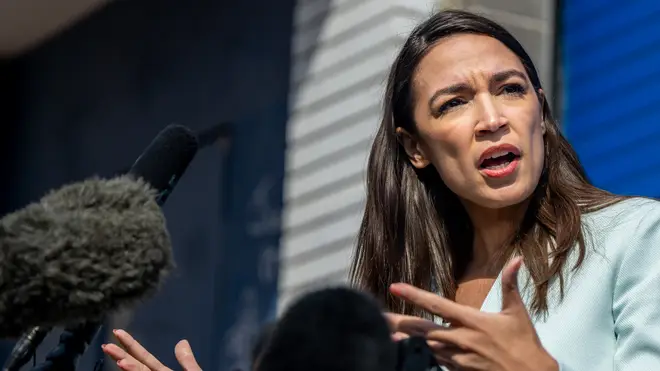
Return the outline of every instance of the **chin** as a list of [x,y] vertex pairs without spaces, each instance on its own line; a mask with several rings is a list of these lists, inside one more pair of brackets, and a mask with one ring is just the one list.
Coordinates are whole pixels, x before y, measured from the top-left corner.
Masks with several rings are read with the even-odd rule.
[[471,201],[474,203],[485,208],[494,209],[498,209],[505,208],[522,203],[531,197],[535,188],[530,184],[525,184],[515,183],[509,186],[498,188],[492,188],[488,187]]

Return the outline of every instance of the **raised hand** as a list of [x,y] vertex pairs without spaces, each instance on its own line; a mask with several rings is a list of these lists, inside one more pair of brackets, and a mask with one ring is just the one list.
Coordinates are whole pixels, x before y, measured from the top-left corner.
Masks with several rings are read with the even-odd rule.
[[[111,343],[102,345],[103,352],[115,360],[121,369],[127,371],[173,371],[164,365],[150,353],[126,331],[122,330],[113,330],[114,335],[122,347],[116,345]],[[187,340],[181,340],[175,347],[175,355],[180,365],[184,371],[201,371],[201,368],[196,361],[191,348]]]
[[520,295],[517,282],[517,274],[523,260],[518,258],[505,267],[502,276],[503,304],[501,313],[486,313],[454,302],[410,285],[397,283],[390,286],[390,290],[393,294],[432,313],[440,316],[451,323],[450,327],[441,326],[431,321],[415,317],[392,314],[386,314],[396,339],[412,335],[425,336],[437,359],[442,363],[456,366],[460,369],[492,371],[559,371],[559,365],[542,346]]

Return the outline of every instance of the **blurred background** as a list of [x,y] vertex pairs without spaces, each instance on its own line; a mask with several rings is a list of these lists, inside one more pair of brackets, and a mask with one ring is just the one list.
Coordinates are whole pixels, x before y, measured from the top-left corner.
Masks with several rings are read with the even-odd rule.
[[[365,196],[364,173],[369,146],[379,121],[379,109],[387,70],[410,28],[435,11],[447,7],[469,9],[498,21],[519,38],[536,63],[556,115],[595,184],[616,193],[660,196],[654,148],[660,146],[660,93],[660,37],[660,2],[653,0],[620,1],[602,0],[255,0],[249,1],[195,0],[0,0],[0,143],[2,174],[0,206],[3,215],[41,197],[49,189],[96,174],[109,175],[130,165],[161,129],[174,122],[198,130],[219,128],[217,141],[200,152],[165,207],[178,267],[159,295],[132,311],[118,314],[109,320],[108,327],[126,328],[168,366],[176,366],[172,348],[181,337],[189,339],[204,370],[248,370],[251,342],[260,325],[273,318],[294,298],[309,290],[344,282]],[[101,347],[90,347],[79,370],[91,370]],[[13,344],[0,343],[0,361],[4,361]],[[52,335],[40,349],[40,357],[58,340]]]

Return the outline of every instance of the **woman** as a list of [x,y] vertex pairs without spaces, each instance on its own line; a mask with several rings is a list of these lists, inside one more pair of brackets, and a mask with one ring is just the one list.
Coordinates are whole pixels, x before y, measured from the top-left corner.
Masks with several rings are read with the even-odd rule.
[[[385,100],[383,120],[372,147],[368,171],[367,204],[351,274],[353,282],[385,301],[396,338],[416,334],[426,336],[440,362],[471,370],[660,370],[660,267],[653,255],[660,246],[660,206],[656,201],[615,196],[590,185],[575,154],[553,120],[534,65],[522,46],[499,25],[469,13],[450,11],[438,13],[413,31],[391,69]],[[445,327],[432,322],[429,314],[444,318]],[[522,257],[524,264],[517,279]]]
[[[442,11],[413,30],[392,67],[385,97],[383,119],[372,148],[368,169],[367,204],[351,274],[354,283],[384,301],[395,339],[417,334],[426,337],[438,360],[453,369],[482,370],[576,370],[660,370],[660,265],[654,244],[660,243],[660,206],[656,201],[612,195],[589,184],[578,159],[553,120],[534,65],[518,41],[496,23],[462,11]],[[129,351],[134,357],[106,347],[106,353],[131,365],[145,358]]]

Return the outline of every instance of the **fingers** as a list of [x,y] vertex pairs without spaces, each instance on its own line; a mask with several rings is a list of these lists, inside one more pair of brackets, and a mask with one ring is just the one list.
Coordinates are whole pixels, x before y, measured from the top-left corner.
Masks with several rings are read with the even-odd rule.
[[114,344],[103,344],[102,347],[103,352],[114,360],[118,362],[126,359],[131,362],[139,363],[122,348]]
[[452,359],[458,354],[462,354],[465,352],[460,349],[456,347],[451,345],[445,344],[435,341],[429,340],[427,343],[429,347],[437,361],[439,365],[447,367],[451,370],[455,370],[459,367],[457,363]]
[[409,335],[405,333],[401,332],[396,332],[392,334],[392,340],[396,342],[396,341],[400,341],[409,338]]
[[[445,343],[435,340],[429,340],[426,342],[440,365],[449,366],[452,370],[456,369],[461,370],[493,370],[493,364],[487,358],[483,357],[480,353],[469,347],[465,346],[465,344],[461,345],[462,341],[454,342],[457,339],[453,339],[451,343],[449,342]],[[455,333],[445,331],[443,335],[450,334],[445,338],[465,337],[471,330],[465,329],[457,330],[450,330]]]
[[[143,347],[129,334],[125,331],[121,330],[114,330],[113,332],[118,341],[127,350],[125,350],[114,344],[108,344],[101,346],[104,352],[117,362],[118,366],[126,371],[173,371],[165,366]],[[184,371],[201,371],[201,367],[198,364],[194,356],[191,348],[187,340],[181,340],[175,347],[175,356],[182,367]]]
[[[128,333],[123,330],[113,330],[114,335],[130,356],[136,361],[145,366],[144,368],[139,368],[135,370],[166,371],[172,371],[159,361]],[[129,359],[126,363],[130,362]],[[129,370],[133,371],[133,369]]]
[[385,317],[392,333],[404,333],[410,336],[418,335],[423,336],[429,331],[443,328],[442,326],[432,321],[413,316],[402,315],[391,313],[385,313]]
[[102,347],[103,352],[114,360],[119,361],[126,358],[133,358],[121,348],[118,346],[114,344],[103,344]]
[[398,283],[390,285],[390,291],[395,295],[424,309],[429,312],[440,316],[446,321],[459,323],[465,326],[472,326],[478,323],[483,315],[480,311],[474,308],[458,304],[431,292],[426,291],[404,283]]
[[502,311],[509,311],[521,309],[524,309],[524,304],[520,295],[517,276],[523,261],[522,257],[516,257],[505,267],[502,273]]
[[439,364],[442,365],[448,366],[452,369],[465,370],[492,370],[493,368],[491,363],[486,359],[475,353],[465,351],[455,347],[440,347],[429,345],[433,352]]
[[465,327],[458,328],[435,330],[429,331],[425,336],[427,340],[436,343],[436,346],[445,346],[454,347],[458,349],[474,352],[479,352],[482,347],[478,332]]
[[179,363],[182,367],[184,371],[202,371],[201,368],[196,361],[191,348],[187,340],[180,340],[175,347],[175,355]]
[[124,359],[125,360],[118,361],[117,364],[120,369],[126,371],[149,371],[149,368],[141,363],[133,359],[132,360]]
[[127,371],[148,371],[148,368],[144,365],[136,360],[123,349],[115,344],[103,344],[102,347],[103,352],[114,360],[121,369]]
[[423,336],[433,353],[440,364],[448,366],[457,366],[461,369],[488,370],[493,368],[485,367],[487,360],[481,356],[486,345],[479,331],[466,327],[447,328],[432,321],[412,316],[384,313],[393,334],[392,338],[396,341],[412,336]]

